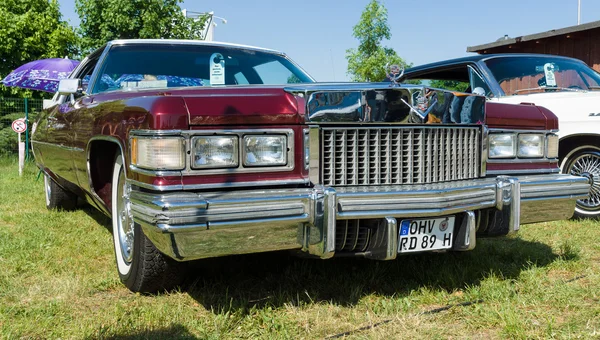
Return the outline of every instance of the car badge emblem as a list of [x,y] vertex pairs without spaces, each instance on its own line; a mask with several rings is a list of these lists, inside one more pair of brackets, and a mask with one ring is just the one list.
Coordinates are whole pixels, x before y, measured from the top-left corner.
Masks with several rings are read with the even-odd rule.
[[403,75],[404,73],[404,68],[399,66],[399,65],[394,64],[390,66],[386,63],[386,74],[387,78],[391,81],[390,85],[391,87],[395,87],[399,86],[399,81]]
[[448,228],[448,219],[446,218],[445,220],[440,223],[439,227],[440,231],[445,232]]

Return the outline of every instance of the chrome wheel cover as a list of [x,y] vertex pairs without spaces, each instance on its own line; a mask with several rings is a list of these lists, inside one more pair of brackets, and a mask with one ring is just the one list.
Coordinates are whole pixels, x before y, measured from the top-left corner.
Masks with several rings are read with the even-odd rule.
[[131,212],[130,194],[131,190],[130,186],[126,184],[124,172],[122,170],[119,175],[119,184],[117,188],[117,200],[116,204],[117,208],[116,216],[117,230],[116,230],[121,252],[123,259],[127,264],[131,263],[133,258],[134,236],[134,221]]
[[571,162],[568,171],[571,175],[588,177],[590,179],[591,185],[588,198],[577,200],[577,208],[589,212],[596,212],[600,210],[600,154],[594,153],[586,153],[580,155]]

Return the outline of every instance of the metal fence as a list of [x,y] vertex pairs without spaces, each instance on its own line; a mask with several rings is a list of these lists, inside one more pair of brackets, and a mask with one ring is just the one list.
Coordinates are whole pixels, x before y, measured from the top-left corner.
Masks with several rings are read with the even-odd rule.
[[[6,98],[0,97],[0,156],[11,155],[18,155],[18,134],[12,130],[12,122],[17,119],[24,118],[28,121],[27,130],[21,135],[22,139],[26,144],[26,151],[31,149],[29,138],[31,134],[31,127],[37,116],[42,109],[43,103],[43,99],[19,98]],[[27,152],[26,157],[27,159],[30,153],[31,152]]]

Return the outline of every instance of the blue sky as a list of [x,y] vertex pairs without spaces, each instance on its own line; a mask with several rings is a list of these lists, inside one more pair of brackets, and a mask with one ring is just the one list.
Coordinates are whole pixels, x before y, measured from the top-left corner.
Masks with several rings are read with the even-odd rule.
[[[467,46],[489,43],[505,35],[512,37],[536,33],[576,25],[578,0],[505,0],[501,1],[433,0],[426,1],[410,0],[382,0],[388,11],[388,20],[392,35],[390,41],[384,41],[384,45],[393,48],[406,61],[415,65],[469,55],[466,51]],[[305,0],[301,1],[247,0],[234,0],[210,1],[186,0],[180,7],[193,11],[203,12],[214,11],[215,15],[228,19],[226,24],[218,23],[215,32],[215,40],[271,48],[285,52],[319,81],[348,81],[345,51],[358,46],[358,41],[352,37],[352,28],[358,21],[369,0]],[[581,23],[600,20],[600,0],[581,0]],[[79,19],[75,11],[74,0],[58,0],[64,18],[74,26],[79,25]]]

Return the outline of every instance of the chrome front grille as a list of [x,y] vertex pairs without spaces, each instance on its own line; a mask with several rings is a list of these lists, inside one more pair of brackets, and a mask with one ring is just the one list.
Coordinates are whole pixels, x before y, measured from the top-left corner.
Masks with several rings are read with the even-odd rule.
[[476,127],[387,127],[383,128],[322,128],[322,178],[323,185],[338,186],[432,183],[477,178],[480,172],[480,129]]

